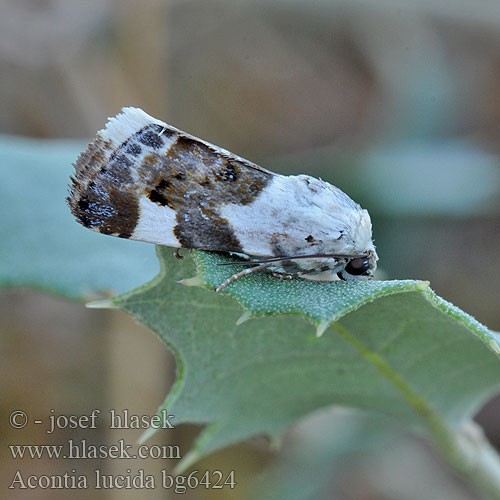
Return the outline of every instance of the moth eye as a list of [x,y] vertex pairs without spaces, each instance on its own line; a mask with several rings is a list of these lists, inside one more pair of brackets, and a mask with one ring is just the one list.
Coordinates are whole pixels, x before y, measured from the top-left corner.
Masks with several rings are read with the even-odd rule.
[[369,258],[355,258],[350,261],[345,267],[345,271],[350,274],[355,276],[364,274],[370,267],[370,262]]

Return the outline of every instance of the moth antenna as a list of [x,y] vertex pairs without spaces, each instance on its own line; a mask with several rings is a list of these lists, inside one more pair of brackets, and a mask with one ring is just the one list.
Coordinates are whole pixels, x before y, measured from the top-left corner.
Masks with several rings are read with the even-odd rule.
[[218,286],[216,287],[215,292],[219,292],[232,282],[241,277],[249,274],[263,270],[270,266],[273,263],[264,263],[254,267],[250,267],[232,275]]
[[220,266],[239,265],[246,266],[254,264],[261,264],[277,262],[288,260],[296,260],[314,258],[326,258],[345,259],[349,259],[364,258],[368,256],[364,255],[354,255],[332,254],[313,254],[309,255],[293,256],[288,256],[274,257],[266,259],[259,260],[237,261],[217,264]]

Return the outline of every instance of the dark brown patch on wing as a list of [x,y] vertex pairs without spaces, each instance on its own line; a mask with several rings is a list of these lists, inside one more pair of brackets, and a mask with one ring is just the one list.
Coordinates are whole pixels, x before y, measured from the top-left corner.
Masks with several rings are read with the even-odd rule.
[[164,179],[163,178],[155,188],[151,190],[148,196],[151,201],[158,204],[162,206],[167,206],[170,208],[172,208],[168,201],[167,197],[163,194],[169,186],[169,182]]
[[[271,179],[271,174],[264,171],[249,168],[238,160],[224,156],[211,149],[202,143],[191,138],[180,136],[165,155],[157,153],[146,156],[137,170],[141,184],[161,192],[169,201],[171,207],[177,210],[199,206],[216,207],[227,203],[249,204],[254,200]],[[157,189],[162,179],[165,183],[163,189]]]
[[136,197],[133,193],[123,191],[113,188],[103,190],[101,185],[94,182],[88,185],[84,193],[82,193],[77,202],[71,207],[73,213],[77,218],[81,224],[88,228],[97,230],[104,234],[110,234],[117,235],[123,238],[130,238],[138,221],[139,212],[138,201]]
[[233,164],[231,161],[228,161],[226,167],[221,170],[216,172],[216,177],[218,181],[225,182],[235,182],[240,178],[238,166]]
[[311,246],[320,245],[324,242],[323,241],[319,239],[315,239],[310,233],[304,240],[311,244]]
[[138,131],[113,151],[111,143],[98,136],[79,157],[75,165],[76,176],[71,180],[70,195],[67,199],[73,214],[82,225],[105,234],[113,234],[125,238],[130,238],[137,224],[139,217],[139,206],[137,194],[137,189],[132,171],[139,156],[146,148],[154,151],[165,144],[165,140],[174,133],[157,124],[151,124]]
[[229,225],[227,220],[219,216],[215,211],[199,207],[188,211],[182,210],[177,213],[176,218],[178,223],[174,230],[175,235],[183,247],[192,248],[202,248],[206,249],[227,251],[228,250],[242,252],[243,250],[239,241]]
[[152,149],[157,150],[163,147],[165,138],[170,138],[173,132],[160,125],[156,124],[151,124],[137,132],[132,138],[144,145]]
[[137,170],[141,185],[146,189],[145,195],[153,202],[163,206],[167,206],[177,211],[175,234],[184,247],[220,250],[242,251],[241,246],[228,221],[219,215],[218,208],[226,204],[233,203],[244,205],[251,203],[270,181],[272,174],[262,170],[251,168],[237,158],[223,155],[196,139],[180,135],[167,154],[157,153],[146,156]]
[[142,148],[140,144],[132,142],[128,144],[127,145],[125,149],[124,148],[125,153],[135,157],[139,156],[142,152]]
[[127,239],[131,235],[138,219],[138,204],[135,195],[126,191],[121,191],[118,187],[130,185],[132,178],[130,172],[131,161],[117,149],[108,160],[110,144],[99,137],[80,155],[75,165],[76,175],[72,180],[70,195],[67,199],[73,214],[82,225],[91,229],[97,230],[105,234],[116,234]]

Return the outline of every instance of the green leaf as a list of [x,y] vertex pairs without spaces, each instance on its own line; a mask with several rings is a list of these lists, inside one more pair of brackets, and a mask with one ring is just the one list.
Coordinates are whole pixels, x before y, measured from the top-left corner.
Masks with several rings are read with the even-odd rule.
[[[332,404],[377,412],[397,419],[401,424],[442,434],[443,426],[457,426],[469,418],[500,386],[499,337],[465,313],[435,295],[423,281],[322,282],[299,280],[280,280],[264,273],[242,277],[217,294],[210,290],[241,267],[217,265],[229,261],[226,257],[214,253],[192,252],[199,272],[195,280],[184,280],[196,273],[191,259],[175,260],[170,249],[157,247],[162,269],[154,280],[138,289],[113,299],[114,305],[125,310],[156,332],[175,354],[178,365],[177,380],[163,406],[175,417],[174,423],[191,422],[209,424],[198,440],[191,455],[184,458],[187,465],[201,455],[249,436],[262,433],[278,437],[299,418],[315,410]],[[244,310],[246,316],[269,316],[236,325]],[[331,326],[319,339],[312,324],[322,329]],[[182,286],[178,280],[186,284],[197,284],[202,286]]]
[[0,231],[2,235],[0,249],[0,287],[21,287],[25,286],[39,288],[74,298],[80,298],[104,290],[125,291],[151,278],[158,269],[151,245],[105,237],[81,227],[73,218],[65,201],[69,179],[73,172],[72,164],[85,145],[74,141],[48,141],[0,136],[0,164],[2,168],[2,181],[0,185]]

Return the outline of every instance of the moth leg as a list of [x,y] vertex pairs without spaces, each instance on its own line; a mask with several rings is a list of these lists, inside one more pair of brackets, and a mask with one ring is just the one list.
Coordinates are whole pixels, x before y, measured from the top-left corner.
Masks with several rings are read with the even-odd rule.
[[275,271],[271,272],[272,276],[282,280],[288,280],[301,276],[301,273],[297,273],[289,274],[281,272]]
[[256,272],[260,271],[269,267],[274,263],[269,262],[268,263],[264,263],[256,266],[247,268],[239,272],[234,274],[227,279],[218,286],[216,287],[215,291],[218,292],[237,279],[243,276]]
[[180,248],[176,248],[174,252],[174,255],[177,259],[182,260],[183,260],[184,256],[183,257],[180,253]]

